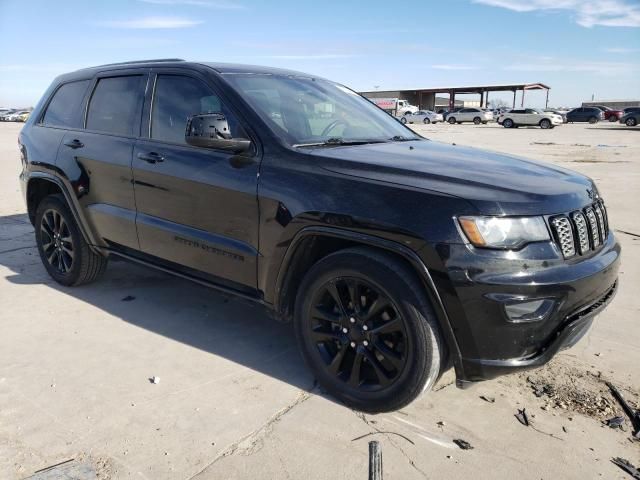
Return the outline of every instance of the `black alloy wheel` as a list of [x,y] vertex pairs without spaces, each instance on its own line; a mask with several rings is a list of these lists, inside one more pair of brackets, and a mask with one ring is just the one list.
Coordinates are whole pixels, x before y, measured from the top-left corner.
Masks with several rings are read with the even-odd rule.
[[347,277],[340,277],[329,281],[317,290],[312,301],[313,308],[309,327],[317,349],[328,370],[338,380],[360,390],[373,391],[382,389],[395,381],[403,371],[407,360],[407,334],[403,318],[389,297],[382,291],[363,279]]
[[47,261],[56,272],[62,275],[68,274],[72,270],[75,254],[75,250],[71,233],[68,226],[60,212],[54,209],[47,209],[41,217],[40,230],[40,238],[42,250]]

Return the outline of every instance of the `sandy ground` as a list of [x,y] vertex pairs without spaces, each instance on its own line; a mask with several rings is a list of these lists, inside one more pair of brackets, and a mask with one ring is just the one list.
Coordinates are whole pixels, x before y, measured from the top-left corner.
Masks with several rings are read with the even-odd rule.
[[[640,303],[636,292],[640,279],[640,222],[637,210],[640,182],[640,127],[633,130],[617,125],[566,125],[550,131],[535,129],[506,130],[496,125],[417,125],[416,130],[433,140],[464,144],[540,159],[584,172],[597,180],[624,251],[620,292],[612,305],[597,320],[589,335],[542,370],[486,382],[462,392],[451,385],[453,377],[449,371],[434,389],[400,412],[366,416],[342,406],[318,391],[300,359],[290,327],[272,322],[261,309],[165,274],[121,262],[110,263],[106,276],[96,284],[72,289],[60,287],[49,279],[39,261],[17,182],[19,163],[16,140],[20,124],[0,124],[0,479],[24,478],[45,467],[75,458],[76,469],[87,474],[75,478],[210,479],[367,479],[368,441],[375,438],[381,442],[385,479],[543,479],[630,478],[609,461],[618,455],[640,465],[640,444],[631,442],[629,432],[604,427],[601,421],[619,411],[601,380],[613,380],[635,402],[640,384]],[[535,396],[532,387],[547,385],[604,406],[581,413],[568,397]],[[522,426],[513,415],[525,407],[534,427]],[[472,443],[474,450],[460,450],[452,441],[460,438]],[[154,375],[161,378],[157,385],[148,380]],[[494,404],[479,397],[495,398]]]

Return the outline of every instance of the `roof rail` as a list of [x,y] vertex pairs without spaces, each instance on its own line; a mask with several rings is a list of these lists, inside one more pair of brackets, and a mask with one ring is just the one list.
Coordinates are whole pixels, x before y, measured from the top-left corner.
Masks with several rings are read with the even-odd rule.
[[172,62],[182,62],[186,60],[179,58],[164,58],[160,59],[153,59],[137,60],[121,62],[107,64],[96,66],[99,67],[113,66],[122,65],[134,64],[145,63],[149,63]]

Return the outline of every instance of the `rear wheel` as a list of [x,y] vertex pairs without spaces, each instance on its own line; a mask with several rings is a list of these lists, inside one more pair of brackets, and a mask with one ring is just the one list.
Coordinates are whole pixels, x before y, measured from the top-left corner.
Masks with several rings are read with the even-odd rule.
[[539,126],[543,129],[548,129],[552,127],[551,121],[547,119],[544,119],[540,121]]
[[402,124],[406,124],[407,122],[406,118],[404,117],[402,117],[400,121],[401,121]]
[[46,197],[38,206],[35,218],[36,242],[41,259],[49,275],[59,283],[66,286],[73,286],[91,282],[98,278],[104,272],[107,262],[106,258],[93,252],[85,241],[62,195],[57,194]]
[[478,125],[482,122],[481,121],[480,117],[476,117],[473,119],[473,123],[477,125]]
[[633,117],[629,117],[625,122],[626,125],[632,127],[637,125],[637,120]]
[[447,119],[448,123],[452,124],[452,125],[456,123],[456,121],[455,117],[451,117]]
[[594,124],[598,122],[598,118],[594,116],[593,116],[589,118],[588,121],[590,124]]
[[503,121],[503,127],[506,128],[513,128],[514,126],[514,121],[508,118]]
[[331,254],[314,265],[304,278],[296,300],[295,317],[295,331],[304,359],[323,388],[352,408],[370,412],[378,412],[396,410],[408,404],[437,380],[442,362],[442,348],[436,319],[422,285],[410,269],[387,254],[363,248],[353,248]]
[[617,122],[619,120],[618,116],[614,115],[612,115],[609,117],[609,121],[612,122]]
[[423,120],[423,123],[426,124],[430,124],[431,122],[429,118],[427,117],[426,116]]

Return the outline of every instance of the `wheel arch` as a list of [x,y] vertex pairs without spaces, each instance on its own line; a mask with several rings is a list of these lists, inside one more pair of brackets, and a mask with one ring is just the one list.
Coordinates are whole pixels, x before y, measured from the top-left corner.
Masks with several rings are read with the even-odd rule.
[[32,172],[27,182],[26,191],[26,199],[28,214],[31,223],[35,224],[35,213],[40,202],[47,196],[53,194],[62,194],[74,218],[85,241],[92,250],[96,251],[94,239],[83,218],[75,201],[63,181],[55,176],[44,172]]
[[405,246],[394,241],[358,232],[325,226],[308,226],[299,231],[293,239],[285,254],[277,275],[274,294],[274,310],[280,320],[291,321],[298,288],[304,275],[314,263],[329,254],[343,249],[357,246],[366,247],[389,253],[409,267],[417,276],[423,285],[434,310],[448,354],[449,362],[454,364],[457,378],[464,378],[462,367],[460,350],[445,308],[428,268],[414,251]]

